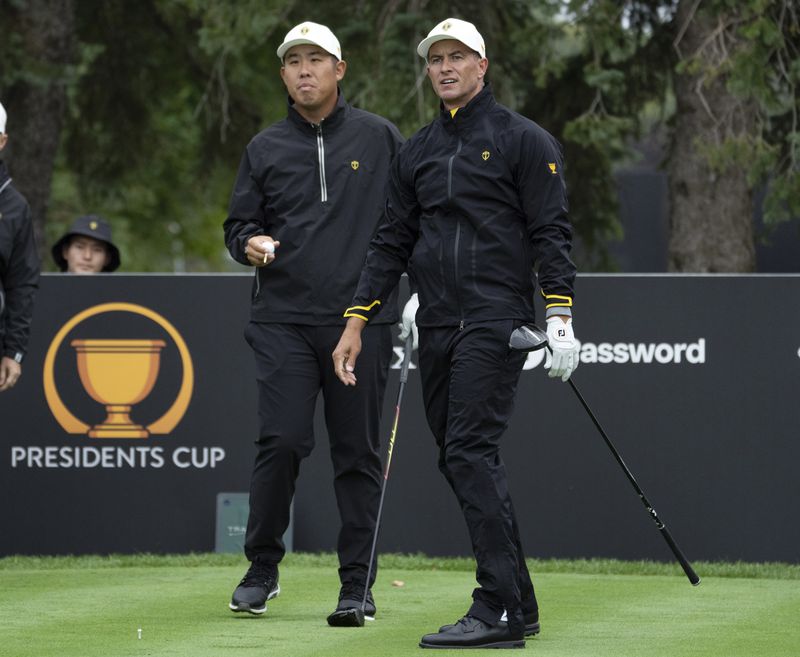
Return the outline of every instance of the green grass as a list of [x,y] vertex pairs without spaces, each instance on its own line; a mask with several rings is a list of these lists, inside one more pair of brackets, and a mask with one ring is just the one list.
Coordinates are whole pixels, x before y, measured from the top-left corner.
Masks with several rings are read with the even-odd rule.
[[[419,653],[418,637],[460,617],[467,608],[474,583],[470,559],[431,559],[419,556],[383,555],[375,593],[379,619],[362,629],[328,628],[324,619],[334,606],[338,588],[334,555],[289,554],[281,567],[282,592],[262,618],[229,613],[226,602],[247,565],[239,555],[179,555],[175,556],[45,557],[11,557],[0,559],[0,654],[4,657],[184,656],[389,657]],[[800,566],[783,564],[694,564],[704,582],[692,588],[679,569],[670,564],[600,560],[530,560],[542,612],[542,634],[528,641],[526,650],[543,657],[669,657],[796,656],[800,651]]]

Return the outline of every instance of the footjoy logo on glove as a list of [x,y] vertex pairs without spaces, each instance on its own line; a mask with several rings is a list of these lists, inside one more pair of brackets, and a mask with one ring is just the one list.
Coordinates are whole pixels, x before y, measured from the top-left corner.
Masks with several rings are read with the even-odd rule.
[[[580,344],[580,364],[622,364],[645,365],[686,364],[693,365],[706,363],[706,338],[699,338],[696,342],[686,343],[600,343],[584,342]],[[523,369],[533,369],[543,362],[549,362],[550,355],[543,350],[529,353]]]

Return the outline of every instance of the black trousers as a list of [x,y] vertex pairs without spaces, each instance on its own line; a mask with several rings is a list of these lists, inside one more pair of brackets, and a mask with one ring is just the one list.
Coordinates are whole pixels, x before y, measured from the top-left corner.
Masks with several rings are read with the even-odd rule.
[[344,386],[335,375],[331,355],[342,333],[342,326],[312,326],[250,322],[244,335],[254,351],[258,386],[259,434],[250,491],[250,507],[245,546],[246,557],[277,564],[286,553],[282,538],[290,520],[290,507],[301,462],[314,447],[314,412],[319,391],[323,393],[325,418],[334,473],[334,488],[342,524],[338,539],[339,572],[342,583],[365,581],[380,495],[381,470],[379,424],[392,350],[390,325],[369,326],[362,333],[362,351],[356,363],[357,386]]
[[513,319],[469,324],[462,328],[420,328],[419,362],[427,420],[439,447],[439,468],[456,495],[467,524],[477,565],[476,579],[479,585],[473,592],[473,603],[468,613],[490,624],[496,624],[506,609],[510,626],[517,629],[524,623],[523,614],[538,609],[531,578],[526,565],[515,514],[508,488],[505,467],[500,455],[500,441],[513,410],[515,392],[526,354],[509,350],[508,343],[510,333],[522,323]]

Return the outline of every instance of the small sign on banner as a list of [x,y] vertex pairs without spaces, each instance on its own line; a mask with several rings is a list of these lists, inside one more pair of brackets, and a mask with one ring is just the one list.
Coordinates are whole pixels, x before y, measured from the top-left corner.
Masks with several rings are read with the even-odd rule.
[[[249,493],[234,493],[222,492],[217,494],[216,501],[216,519],[215,552],[220,553],[243,553],[249,510]],[[293,548],[293,503],[290,509],[290,518],[288,527],[283,537],[283,541],[287,552],[291,552]]]

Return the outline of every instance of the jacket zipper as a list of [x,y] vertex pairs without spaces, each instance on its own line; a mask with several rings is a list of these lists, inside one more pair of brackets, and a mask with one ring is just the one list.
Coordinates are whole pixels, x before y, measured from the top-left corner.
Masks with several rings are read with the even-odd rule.
[[[461,227],[460,218],[457,223],[454,245],[454,290],[457,302],[458,313],[462,318],[459,324],[459,330],[463,330],[464,326],[463,311],[459,292],[458,277],[458,258]],[[448,178],[447,182],[448,200],[452,200],[452,176],[453,164],[455,157],[459,154],[462,147],[462,142],[459,135],[456,152],[449,158],[448,165]]]
[[324,144],[322,133],[322,128],[321,124],[316,125],[317,145],[319,164],[319,171],[321,195],[321,201],[326,202],[328,197],[327,192],[324,157],[325,157]]

